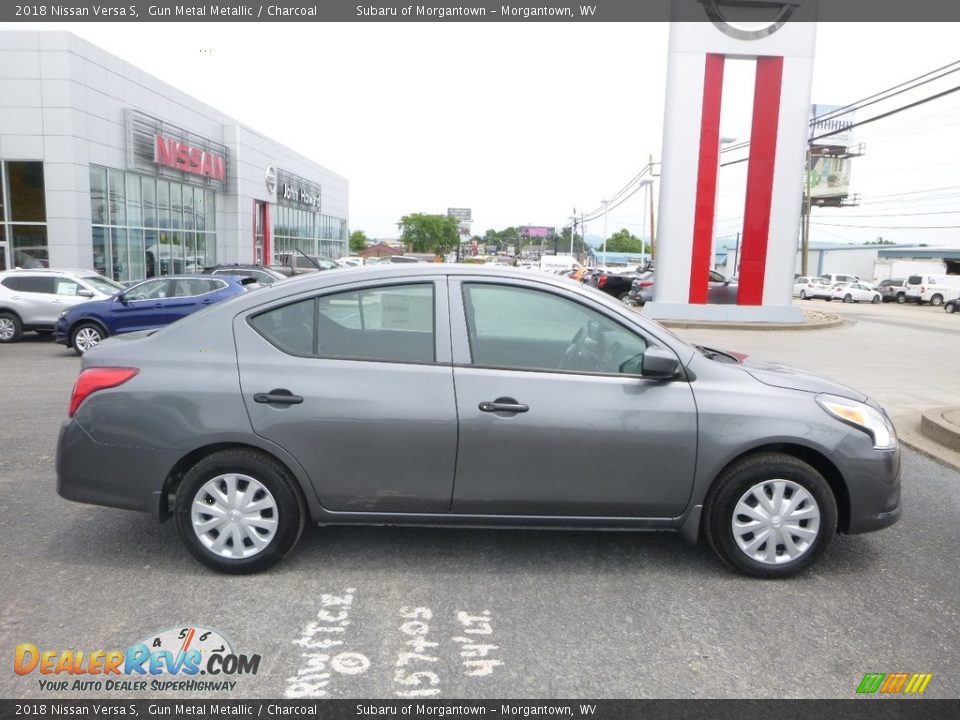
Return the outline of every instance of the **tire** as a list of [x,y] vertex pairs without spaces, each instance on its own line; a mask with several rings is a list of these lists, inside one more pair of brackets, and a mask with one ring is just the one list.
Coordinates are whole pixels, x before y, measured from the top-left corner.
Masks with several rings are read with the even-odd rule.
[[[293,548],[302,533],[306,517],[306,507],[301,492],[285,468],[272,458],[255,451],[246,449],[231,449],[217,452],[199,461],[185,474],[176,494],[174,514],[179,535],[190,553],[203,564],[217,571],[240,574],[262,571],[278,562]],[[253,488],[249,504],[263,506],[246,514],[254,516],[248,524],[239,513],[238,500],[228,501],[231,487],[246,494]],[[226,495],[221,501],[212,494],[217,488]],[[216,508],[221,508],[223,519],[217,522]],[[208,529],[202,533],[195,527],[206,524]],[[264,542],[259,548],[254,540]],[[220,537],[225,537],[225,541],[218,544]]]
[[832,301],[832,297],[827,297],[824,299],[828,302],[830,302]]
[[78,355],[82,355],[88,350],[98,344],[109,335],[99,324],[89,322],[85,322],[75,326],[71,332],[70,339],[71,345]]
[[899,304],[905,304],[906,300],[906,297],[904,293],[898,293],[896,296],[896,302]]
[[937,307],[942,305],[944,301],[943,296],[939,294],[936,294],[932,296],[930,301],[931,305]]
[[944,307],[945,312],[949,314],[953,314],[956,310],[957,308],[955,304],[953,303],[947,303]]
[[845,303],[852,303],[853,299],[851,295],[849,294],[848,294],[844,296],[843,301]]
[[872,304],[876,304],[880,302],[881,299],[879,295],[874,295],[871,301]]
[[[836,500],[828,484],[816,470],[806,463],[792,456],[780,453],[764,453],[745,458],[733,465],[717,479],[709,492],[704,505],[704,530],[710,545],[721,559],[741,573],[757,578],[777,578],[792,575],[812,565],[826,549],[836,532],[837,518]],[[799,512],[807,515],[786,526],[780,514],[771,515],[759,499],[760,494],[773,504],[780,493],[780,511],[802,492]],[[773,532],[778,540],[789,540],[794,549],[788,549],[784,541],[771,548],[765,539],[756,546],[760,533],[754,534],[746,524],[751,518],[741,511],[760,507],[755,523],[768,523],[767,533]],[[739,532],[735,532],[735,523],[742,526]],[[786,533],[791,527],[796,533]]]
[[11,312],[0,312],[0,344],[12,343],[19,342],[23,334],[22,324],[19,317],[15,314]]
[[801,290],[799,294],[799,298],[802,299],[807,299],[807,296],[805,290]]

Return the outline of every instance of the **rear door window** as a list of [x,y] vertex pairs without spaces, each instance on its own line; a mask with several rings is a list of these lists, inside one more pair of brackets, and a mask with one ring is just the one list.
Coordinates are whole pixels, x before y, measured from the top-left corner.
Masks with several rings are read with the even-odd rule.
[[254,316],[250,321],[251,326],[269,342],[281,350],[290,354],[308,357],[406,363],[433,363],[435,359],[434,304],[434,283],[421,283],[378,287],[321,296],[277,308]]

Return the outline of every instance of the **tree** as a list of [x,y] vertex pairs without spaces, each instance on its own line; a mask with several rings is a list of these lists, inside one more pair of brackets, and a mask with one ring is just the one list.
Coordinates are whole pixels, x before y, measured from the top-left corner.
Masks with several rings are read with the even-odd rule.
[[[577,257],[585,257],[589,254],[590,246],[585,243],[581,234],[575,232],[573,246],[573,254]],[[570,239],[571,229],[568,227],[563,228],[557,243],[557,251],[561,253],[568,253],[570,250]]]
[[358,230],[351,233],[349,239],[349,250],[354,253],[358,253],[367,247],[368,239],[363,230]]
[[644,242],[639,237],[635,236],[626,229],[621,229],[613,234],[607,239],[606,248],[607,252],[642,253],[646,251]]
[[403,216],[398,224],[401,232],[401,240],[410,246],[413,252],[422,253],[431,253],[442,256],[456,248],[459,244],[459,224],[456,218],[443,215],[435,215],[420,213]]

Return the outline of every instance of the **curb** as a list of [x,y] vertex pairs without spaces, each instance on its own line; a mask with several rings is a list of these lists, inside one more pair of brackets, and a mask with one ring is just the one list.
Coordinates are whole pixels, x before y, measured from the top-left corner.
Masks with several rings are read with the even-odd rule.
[[[925,434],[922,428],[922,422],[923,414],[913,414],[911,415],[899,415],[891,418],[901,444],[947,467],[960,471],[960,452],[952,449],[938,442]],[[951,410],[955,408],[939,408],[939,410]],[[929,413],[934,411],[925,411]]]
[[803,311],[806,319],[803,323],[746,322],[679,320],[659,319],[655,321],[667,328],[750,330],[768,331],[773,330],[801,331],[816,330],[832,328],[840,326],[848,322],[839,316],[815,311]]
[[950,407],[941,407],[928,410],[922,413],[920,424],[921,430],[926,436],[945,446],[952,451],[960,452],[960,427],[944,417],[947,413],[955,412],[958,408]]

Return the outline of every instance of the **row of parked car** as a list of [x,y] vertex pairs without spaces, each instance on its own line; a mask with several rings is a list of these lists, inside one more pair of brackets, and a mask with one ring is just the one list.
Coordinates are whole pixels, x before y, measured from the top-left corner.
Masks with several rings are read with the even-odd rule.
[[953,313],[960,309],[960,276],[947,276],[915,275],[904,278],[885,279],[875,286],[851,275],[837,274],[827,274],[819,277],[799,276],[794,281],[793,296],[803,299],[813,299],[840,300],[844,302],[896,302],[900,304],[911,303],[921,304],[928,303],[934,306],[944,306],[946,312]]
[[299,273],[343,267],[339,262],[324,258],[303,258],[307,266],[296,263],[268,266],[238,264],[211,266],[198,273],[167,275],[124,285],[90,270],[33,268],[0,272],[0,343],[19,342],[24,332],[35,332],[41,335],[56,334],[56,341],[82,354],[109,336],[164,326],[198,310],[239,294],[280,281]]
[[[109,336],[165,326],[195,311],[239,294],[275,283],[296,275],[347,267],[353,264],[325,257],[281,255],[276,265],[236,264],[208,266],[199,273],[177,274],[151,278],[124,285],[90,270],[72,269],[20,268],[0,273],[0,343],[19,342],[24,332],[35,332],[41,335],[55,334],[57,342],[75,350],[80,355]],[[397,256],[381,259],[380,263],[420,262],[414,258]]]

